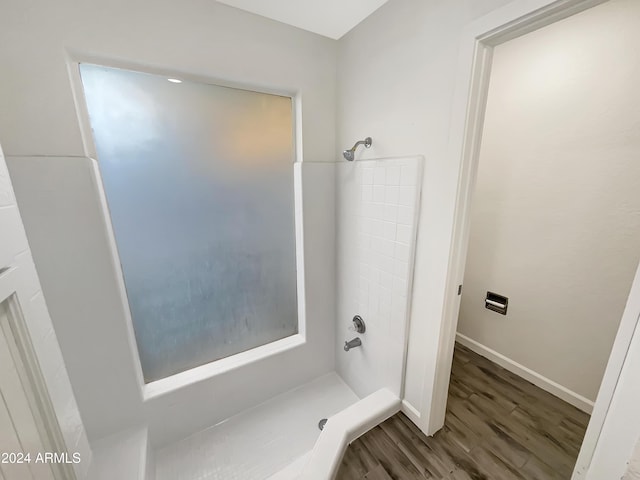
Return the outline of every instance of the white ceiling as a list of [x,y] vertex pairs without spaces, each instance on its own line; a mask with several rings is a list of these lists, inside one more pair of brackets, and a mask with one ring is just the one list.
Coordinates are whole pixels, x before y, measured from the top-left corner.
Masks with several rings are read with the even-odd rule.
[[388,0],[218,0],[219,2],[315,33],[337,40],[385,3]]

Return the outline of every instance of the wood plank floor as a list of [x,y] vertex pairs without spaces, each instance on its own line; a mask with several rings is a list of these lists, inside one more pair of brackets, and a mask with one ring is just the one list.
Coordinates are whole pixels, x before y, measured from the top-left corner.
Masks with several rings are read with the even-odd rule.
[[433,437],[427,437],[402,413],[395,415],[352,443],[346,451],[336,480],[402,480],[413,479],[472,480],[566,480],[570,478],[590,416],[460,345],[456,344],[450,385],[445,427]]

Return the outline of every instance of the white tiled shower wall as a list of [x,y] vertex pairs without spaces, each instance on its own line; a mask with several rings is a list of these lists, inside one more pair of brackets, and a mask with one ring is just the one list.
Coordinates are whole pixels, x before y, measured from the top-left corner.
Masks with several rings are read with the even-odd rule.
[[15,292],[40,365],[61,430],[69,453],[79,452],[82,461],[74,467],[78,479],[86,478],[88,468],[91,462],[91,452],[89,444],[72,389],[35,268],[16,202],[4,157],[0,148],[0,233],[0,268],[8,266],[12,268],[0,276],[0,300],[4,300],[5,294]]
[[[337,227],[337,340],[336,369],[342,377],[361,398],[385,386],[399,396],[402,382],[405,345],[409,314],[409,295],[413,274],[413,262],[423,164],[422,156],[341,163],[337,165],[337,203],[336,207]],[[352,317],[358,313],[366,323],[366,332],[361,335],[349,330]],[[363,345],[348,352],[343,351],[344,341],[360,335]]]

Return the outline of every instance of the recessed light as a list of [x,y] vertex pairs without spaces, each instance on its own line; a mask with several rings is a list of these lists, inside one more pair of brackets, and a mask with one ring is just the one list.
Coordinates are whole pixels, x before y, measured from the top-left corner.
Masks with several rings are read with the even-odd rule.
[[168,81],[174,83],[182,83],[182,80],[174,78],[168,78]]

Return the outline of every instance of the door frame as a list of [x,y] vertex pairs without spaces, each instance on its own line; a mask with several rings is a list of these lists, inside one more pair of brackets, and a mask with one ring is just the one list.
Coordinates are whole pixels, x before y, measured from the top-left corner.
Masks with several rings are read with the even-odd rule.
[[[517,0],[478,19],[464,29],[460,46],[449,138],[448,160],[458,165],[458,186],[445,290],[444,305],[432,395],[425,395],[422,411],[428,412],[428,433],[434,433],[444,425],[450,375],[460,304],[458,288],[463,282],[469,240],[473,195],[475,188],[492,61],[493,49],[498,45],[603,3],[609,0]],[[572,479],[577,480],[585,478],[635,329],[640,311],[640,271],[639,267],[612,350]]]
[[[67,459],[71,457],[63,436],[49,393],[23,314],[17,291],[13,292],[5,298],[7,291],[3,288],[0,292],[0,308],[5,310],[5,315],[0,314],[0,335],[4,337],[9,349],[9,353],[13,360],[17,375],[24,390],[28,405],[45,451],[38,453],[53,452],[65,455]],[[55,478],[61,480],[73,480],[78,479],[71,464],[64,462],[53,462],[49,465]],[[17,280],[19,273],[15,267],[6,273],[9,282],[12,278]],[[32,458],[30,462],[36,462],[36,458]],[[13,421],[20,420],[14,417]]]

